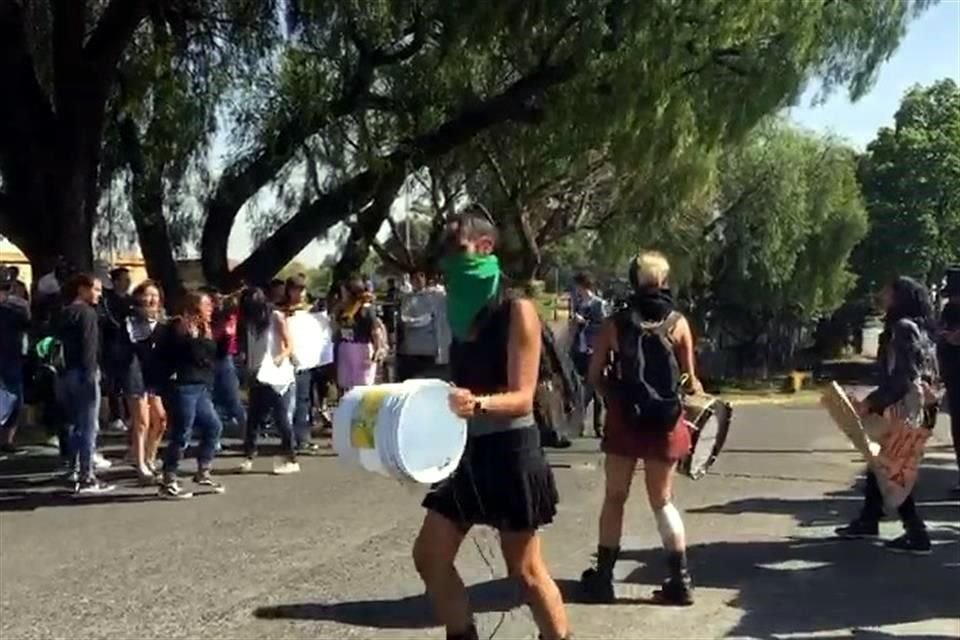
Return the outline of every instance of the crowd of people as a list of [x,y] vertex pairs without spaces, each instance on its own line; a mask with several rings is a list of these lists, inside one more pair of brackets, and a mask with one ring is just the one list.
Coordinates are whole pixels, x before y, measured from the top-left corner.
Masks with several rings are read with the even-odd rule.
[[[189,292],[169,318],[160,285],[148,279],[129,293],[129,273],[113,271],[105,293],[102,280],[84,272],[67,277],[62,291],[41,280],[34,305],[9,271],[0,288],[0,422],[4,427],[3,447],[10,451],[25,380],[52,391],[44,421],[56,425],[65,465],[78,494],[110,491],[96,476],[104,462],[96,455],[101,393],[107,396],[111,420],[129,420],[130,461],[143,484],[157,484],[162,498],[178,499],[192,495],[179,484],[178,472],[185,450],[197,435],[195,484],[200,490],[223,492],[223,486],[210,470],[220,448],[224,417],[244,427],[242,473],[255,467],[260,436],[269,424],[280,435],[282,456],[272,469],[279,476],[299,472],[298,457],[313,451],[312,426],[332,384],[340,392],[382,380],[391,345],[396,356],[393,379],[439,376],[451,381],[450,410],[467,421],[468,442],[457,472],[430,490],[422,502],[427,512],[413,548],[414,563],[448,638],[471,640],[478,638],[465,587],[453,563],[467,532],[477,524],[497,529],[509,574],[517,579],[543,638],[557,640],[571,637],[562,597],[543,559],[539,531],[556,517],[559,497],[538,424],[537,396],[544,360],[544,334],[536,305],[507,288],[496,253],[498,235],[489,213],[475,204],[449,222],[440,269],[444,285],[419,272],[400,285],[393,281],[381,306],[363,276],[349,278],[334,296],[311,302],[302,275],[225,297],[210,288]],[[684,424],[683,392],[701,393],[692,327],[674,302],[669,286],[670,264],[663,254],[645,250],[629,262],[630,296],[614,311],[598,294],[588,274],[578,275],[572,305],[573,337],[569,356],[585,382],[582,399],[603,411],[604,497],[599,510],[596,561],[581,576],[581,587],[588,600],[609,603],[615,600],[613,577],[623,531],[624,512],[638,461],[642,460],[646,494],[663,545],[667,579],[653,597],[664,605],[691,605],[695,596],[686,557],[686,533],[680,512],[673,504],[673,482],[678,462],[691,449],[691,434]],[[880,346],[880,385],[855,407],[862,416],[895,414],[920,428],[932,428],[939,399],[932,391],[941,376],[947,383],[955,448],[960,462],[960,281],[952,271],[946,292],[950,299],[939,319],[927,288],[910,278],[899,278],[881,294],[886,323]],[[334,333],[335,354],[320,366],[300,366],[290,325],[300,313],[326,314]],[[883,509],[876,478],[869,473],[861,516],[836,532],[844,538],[876,537]],[[907,532],[887,545],[894,551],[930,553],[930,539],[913,499],[906,499],[899,510]],[[284,368],[292,372],[284,385],[261,372]],[[168,443],[160,460],[160,443],[166,431]]]
[[[400,286],[392,279],[381,305],[377,302],[368,278],[351,277],[330,295],[311,296],[303,273],[226,296],[207,286],[188,292],[173,305],[168,305],[160,284],[148,278],[133,288],[129,271],[121,267],[101,275],[74,271],[64,263],[38,281],[32,296],[15,268],[0,267],[0,453],[17,454],[16,429],[27,401],[37,409],[35,416],[58,442],[66,478],[78,495],[106,493],[116,488],[96,476],[114,464],[97,450],[100,425],[128,436],[127,459],[142,486],[158,485],[161,497],[176,499],[192,496],[177,479],[184,452],[195,438],[197,466],[193,481],[201,489],[221,493],[224,488],[211,472],[212,462],[221,449],[225,424],[235,426],[243,435],[241,473],[253,471],[262,434],[272,429],[281,439],[282,459],[273,465],[273,474],[286,475],[299,472],[298,456],[315,453],[320,447],[311,440],[315,425],[329,422],[328,401],[354,387],[388,379],[441,375],[447,361],[450,342],[443,287],[422,272],[411,274]],[[315,314],[328,325],[329,354],[321,366],[305,366],[297,360],[289,325],[297,314]],[[291,370],[289,382],[265,383],[260,373],[266,363]],[[384,367],[392,343],[396,359],[390,371]]]

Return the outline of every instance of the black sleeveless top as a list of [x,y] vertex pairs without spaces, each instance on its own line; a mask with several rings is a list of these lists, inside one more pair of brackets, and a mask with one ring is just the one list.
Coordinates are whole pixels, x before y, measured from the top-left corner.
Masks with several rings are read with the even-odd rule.
[[453,383],[461,388],[467,389],[478,395],[486,395],[503,392],[508,387],[508,346],[513,299],[503,298],[493,303],[479,314],[475,323],[475,334],[472,340],[462,341],[454,338],[450,348],[450,368]]
[[[475,322],[475,334],[472,340],[453,340],[450,350],[450,367],[452,382],[458,387],[470,390],[476,395],[490,395],[504,392],[508,389],[509,337],[514,299],[506,296],[501,296],[479,314]],[[479,436],[535,426],[534,416],[530,414],[522,417],[509,417],[485,415],[476,416],[468,421],[468,435]]]

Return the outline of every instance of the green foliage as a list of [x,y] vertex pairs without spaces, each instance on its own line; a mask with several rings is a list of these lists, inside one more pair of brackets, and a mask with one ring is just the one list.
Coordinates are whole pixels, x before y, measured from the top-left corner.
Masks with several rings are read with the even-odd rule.
[[715,204],[718,217],[712,222],[705,243],[700,284],[708,289],[703,313],[715,327],[742,339],[757,340],[777,326],[801,327],[839,307],[855,281],[846,266],[849,254],[866,232],[866,215],[855,177],[855,158],[851,151],[831,141],[797,131],[776,122],[768,122],[741,146],[723,155],[720,164]]
[[874,291],[898,275],[912,275],[930,284],[938,284],[947,267],[960,261],[960,89],[954,81],[947,79],[926,87],[915,87],[906,94],[896,115],[894,127],[882,129],[861,160],[859,177],[869,210],[870,233],[856,252],[855,268],[861,277],[861,289],[865,292]]

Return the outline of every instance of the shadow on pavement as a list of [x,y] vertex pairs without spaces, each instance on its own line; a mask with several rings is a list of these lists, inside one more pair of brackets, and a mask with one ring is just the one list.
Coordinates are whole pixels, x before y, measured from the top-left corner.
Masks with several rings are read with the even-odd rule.
[[[368,600],[327,604],[321,603],[301,603],[258,608],[253,613],[258,619],[273,619],[331,621],[353,626],[398,629],[420,629],[438,626],[425,595],[388,600]],[[468,592],[473,610],[478,613],[501,612],[509,611],[521,605],[519,593],[515,583],[507,578],[470,586]]]
[[[767,638],[775,635],[838,631],[938,619],[953,619],[957,612],[956,585],[960,579],[960,565],[948,561],[960,555],[960,543],[956,539],[944,540],[940,532],[933,532],[935,551],[932,556],[921,558],[897,556],[870,542],[832,540],[793,540],[762,542],[715,543],[695,546],[689,549],[693,579],[699,587],[737,590],[737,596],[727,605],[743,610],[743,617],[729,635],[739,637]],[[627,578],[627,582],[656,583],[663,578],[663,553],[658,549],[624,552],[623,557],[643,564]]]
[[[852,487],[840,491],[826,492],[823,498],[805,499],[768,498],[761,497],[738,499],[722,504],[690,509],[687,513],[700,514],[717,514],[736,515],[750,513],[788,515],[793,516],[801,527],[812,527],[841,524],[853,519],[858,513],[863,501],[862,479]],[[960,496],[951,490],[955,487],[957,471],[952,465],[946,465],[925,463],[914,492],[920,514],[926,520],[940,522],[960,522]]]
[[[957,472],[953,466],[924,466],[915,494],[922,517],[936,524],[930,529],[934,544],[934,555],[922,558],[894,555],[882,548],[881,542],[801,538],[763,542],[722,542],[693,546],[689,552],[694,581],[700,587],[738,590],[738,595],[729,605],[744,610],[744,615],[730,635],[741,637],[770,637],[777,634],[797,634],[838,632],[837,638],[851,638],[849,629],[855,629],[854,638],[880,639],[894,636],[861,628],[920,622],[933,619],[956,619],[959,610],[956,586],[960,581],[960,507],[955,494],[949,497]],[[863,495],[858,484],[850,489],[826,494],[823,499],[797,500],[774,498],[750,498],[688,511],[692,513],[736,515],[750,513],[793,515],[802,527],[839,525],[857,516]],[[659,548],[624,552],[622,557],[642,564],[626,581],[653,584],[662,579],[663,557]]]

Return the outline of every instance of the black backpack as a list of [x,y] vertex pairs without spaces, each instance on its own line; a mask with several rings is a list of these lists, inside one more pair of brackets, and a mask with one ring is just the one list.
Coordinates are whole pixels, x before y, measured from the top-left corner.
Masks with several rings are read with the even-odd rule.
[[624,310],[615,316],[618,340],[618,350],[614,360],[611,381],[613,394],[623,411],[626,422],[635,427],[662,433],[670,432],[678,423],[683,410],[680,367],[675,354],[671,333],[681,317],[676,311],[659,323],[643,322],[629,310]]

